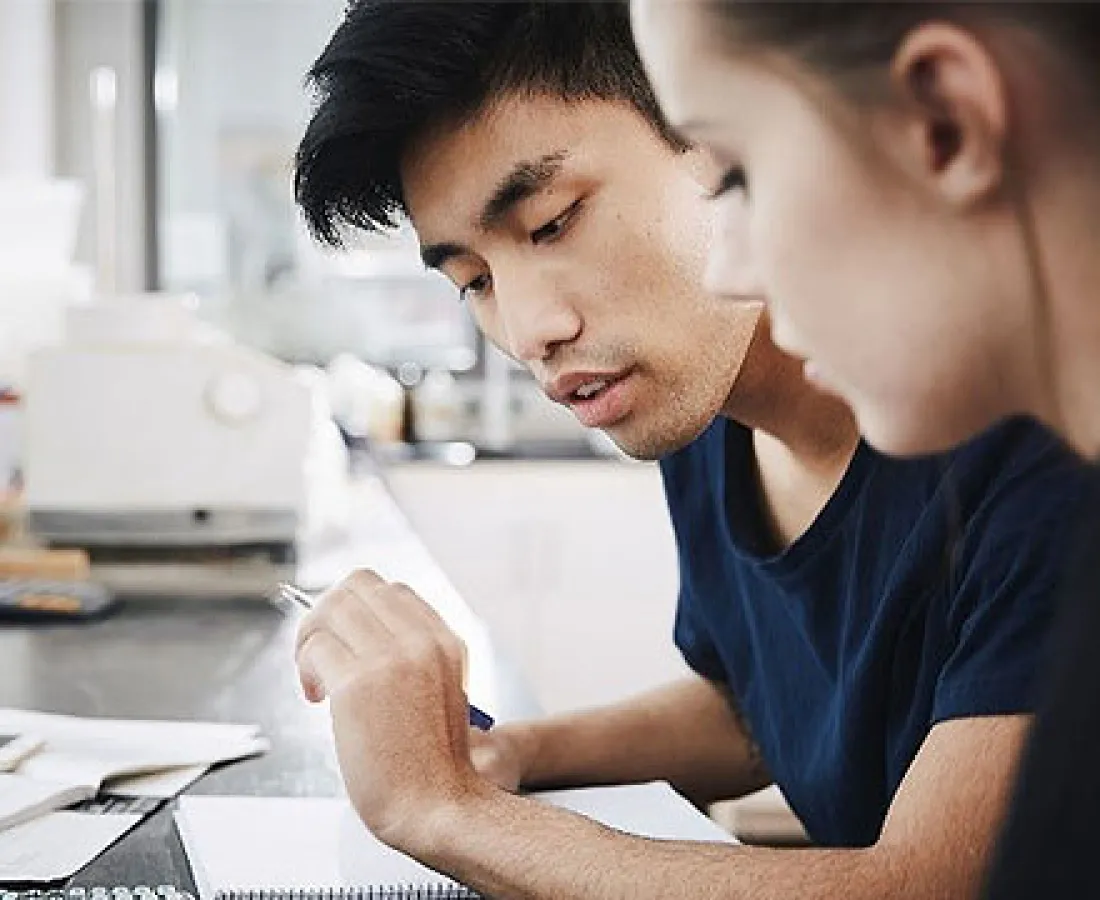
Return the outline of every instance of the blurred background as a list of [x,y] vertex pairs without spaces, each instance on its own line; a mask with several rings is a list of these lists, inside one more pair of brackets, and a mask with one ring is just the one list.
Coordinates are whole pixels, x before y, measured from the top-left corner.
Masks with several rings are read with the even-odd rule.
[[372,555],[348,547],[379,546],[382,531],[365,537],[363,517],[392,505],[411,538],[519,667],[546,711],[616,699],[683,671],[670,639],[677,581],[672,535],[655,466],[625,461],[601,434],[583,429],[569,412],[547,401],[528,376],[480,341],[452,287],[420,266],[412,234],[362,238],[349,254],[326,254],[311,243],[295,211],[290,189],[292,155],[310,113],[302,78],[342,16],[344,0],[0,0],[0,487],[4,487],[8,553],[75,552],[76,572],[134,604],[151,595],[262,596],[283,576],[320,589]]

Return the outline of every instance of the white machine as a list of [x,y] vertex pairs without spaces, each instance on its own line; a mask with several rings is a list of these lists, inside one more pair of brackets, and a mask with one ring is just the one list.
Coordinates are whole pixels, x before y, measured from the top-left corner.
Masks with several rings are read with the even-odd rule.
[[201,323],[181,299],[147,296],[71,309],[65,344],[36,351],[29,364],[25,428],[25,493],[30,533],[49,545],[83,547],[92,555],[92,576],[120,594],[252,594],[268,592],[280,579],[293,578],[296,544],[315,517],[320,468],[329,481],[346,473],[333,454],[334,427],[318,406],[318,394],[292,367],[239,345]]

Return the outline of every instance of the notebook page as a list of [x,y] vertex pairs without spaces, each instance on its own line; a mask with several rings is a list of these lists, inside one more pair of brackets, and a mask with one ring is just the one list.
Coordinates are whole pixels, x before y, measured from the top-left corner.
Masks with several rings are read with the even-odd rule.
[[622,831],[650,838],[710,842],[736,843],[735,839],[710,818],[700,812],[664,781],[642,784],[541,792],[532,796],[539,800],[582,814]]
[[383,844],[368,831],[346,800],[327,798],[181,797],[175,819],[202,899],[211,900],[219,891],[278,890],[407,884],[415,886],[450,885],[454,882]]
[[[345,799],[181,796],[175,819],[202,899],[211,900],[218,891],[230,891],[387,886],[397,884],[452,886],[454,882],[381,843],[366,829]],[[534,802],[546,802],[584,814],[620,830],[653,838],[722,842],[733,842],[730,836],[662,782],[639,785],[591,788],[541,793]]]

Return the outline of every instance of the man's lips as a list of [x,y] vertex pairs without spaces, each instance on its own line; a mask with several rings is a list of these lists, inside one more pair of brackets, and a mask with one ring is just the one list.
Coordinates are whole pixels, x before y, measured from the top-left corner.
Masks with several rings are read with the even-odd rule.
[[589,397],[628,374],[628,370],[616,371],[577,371],[560,375],[544,387],[546,394],[557,403],[570,406]]
[[629,411],[631,404],[631,377],[633,370],[628,369],[615,372],[579,372],[557,377],[547,389],[548,396],[571,409],[584,426],[596,428],[606,427],[623,418]]

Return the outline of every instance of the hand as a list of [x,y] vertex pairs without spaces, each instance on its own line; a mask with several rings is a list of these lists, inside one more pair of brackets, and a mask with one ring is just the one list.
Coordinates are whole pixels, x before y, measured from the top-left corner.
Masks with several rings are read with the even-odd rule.
[[499,725],[488,733],[472,728],[469,736],[471,757],[475,769],[485,778],[507,791],[516,792],[530,769],[533,735],[523,725]]
[[296,657],[303,690],[312,703],[328,698],[339,763],[351,800],[362,819],[381,840],[409,851],[432,812],[471,796],[484,784],[474,770],[470,758],[467,700],[461,685],[465,648],[436,612],[407,586],[389,583],[366,569],[353,574],[323,595],[314,610],[303,619],[298,635]]

